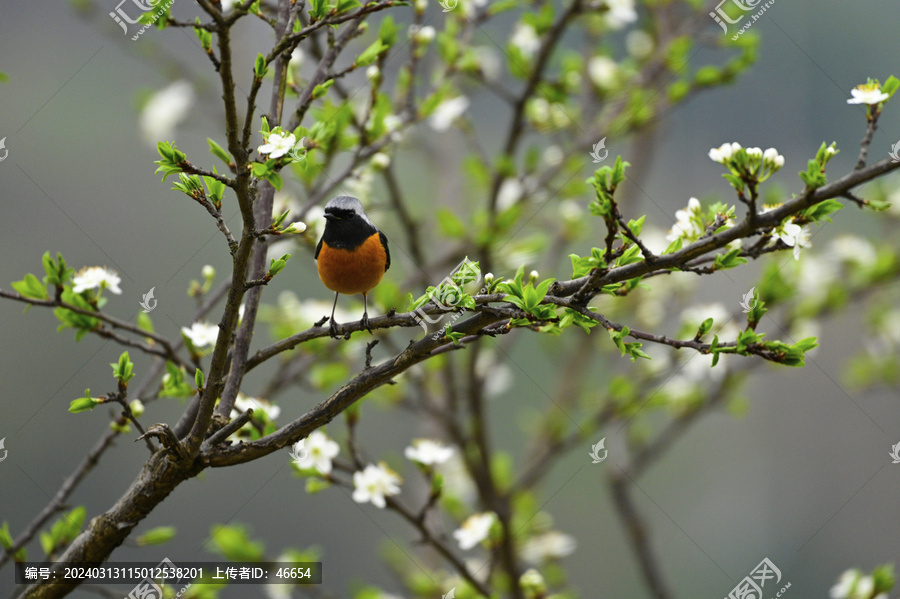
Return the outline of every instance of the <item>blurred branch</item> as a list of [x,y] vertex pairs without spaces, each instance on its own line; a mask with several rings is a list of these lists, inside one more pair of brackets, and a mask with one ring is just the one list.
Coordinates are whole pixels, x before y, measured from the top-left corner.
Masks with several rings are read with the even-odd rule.
[[178,364],[183,364],[173,348],[171,342],[158,334],[142,329],[138,326],[98,311],[87,310],[57,299],[42,300],[23,296],[14,292],[8,292],[0,289],[0,297],[40,307],[62,308],[78,314],[98,319],[109,324],[116,329],[120,329],[139,336],[151,339],[163,346],[162,351],[147,344],[117,335],[112,330],[101,327],[94,328],[90,331],[104,338],[112,339],[121,344],[137,348],[146,353],[156,355],[170,360]]
[[624,522],[631,541],[632,546],[652,596],[657,599],[671,599],[673,595],[663,580],[661,569],[650,547],[647,535],[647,528],[643,518],[638,511],[629,493],[629,486],[635,484],[625,471],[618,469],[617,473],[612,471],[609,477],[612,494],[620,519]]
[[101,456],[112,444],[114,440],[120,433],[111,429],[106,431],[101,438],[83,459],[79,465],[64,481],[52,499],[41,511],[23,530],[13,542],[12,546],[0,557],[0,568],[22,547],[32,540],[44,525],[52,516],[68,507],[66,501],[81,481],[97,464]]
[[867,128],[864,137],[860,143],[860,150],[857,162],[855,168],[857,171],[864,168],[867,160],[868,150],[878,125],[878,121],[880,114],[880,110],[873,110],[867,105]]

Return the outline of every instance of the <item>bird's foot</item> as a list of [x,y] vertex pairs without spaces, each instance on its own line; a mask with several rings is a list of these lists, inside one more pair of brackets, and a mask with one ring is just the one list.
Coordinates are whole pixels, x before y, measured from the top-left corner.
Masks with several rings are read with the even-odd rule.
[[337,330],[338,328],[336,323],[334,319],[332,319],[334,318],[330,319],[329,330],[329,334],[332,338],[337,339],[339,336]]
[[361,321],[361,325],[363,329],[367,330],[370,334],[374,334],[371,328],[369,319],[367,314],[365,312],[364,315]]

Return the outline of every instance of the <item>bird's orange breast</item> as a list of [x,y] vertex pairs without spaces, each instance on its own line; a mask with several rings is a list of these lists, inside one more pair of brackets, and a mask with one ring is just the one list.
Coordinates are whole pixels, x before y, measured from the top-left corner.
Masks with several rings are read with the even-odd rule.
[[317,260],[318,274],[326,287],[340,294],[351,295],[365,293],[375,287],[381,280],[386,270],[387,255],[377,232],[354,249],[350,250],[333,248],[323,241]]

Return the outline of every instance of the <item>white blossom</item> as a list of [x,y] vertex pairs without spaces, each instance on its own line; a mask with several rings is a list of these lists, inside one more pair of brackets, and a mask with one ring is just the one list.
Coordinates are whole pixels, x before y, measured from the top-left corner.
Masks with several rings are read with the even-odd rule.
[[637,20],[637,14],[634,5],[634,0],[605,0],[609,10],[605,15],[607,23],[614,29],[620,29]]
[[405,449],[404,454],[407,459],[426,465],[441,464],[446,462],[454,455],[454,449],[429,439],[416,439]]
[[305,57],[305,54],[301,48],[298,45],[292,52],[288,65],[290,69],[297,70],[301,67]]
[[297,140],[293,133],[288,134],[272,132],[268,136],[266,143],[258,147],[259,154],[268,154],[268,158],[276,159],[290,152],[296,144]]
[[307,230],[307,225],[303,222],[299,221],[295,221],[281,232],[288,233],[293,233],[298,234],[302,233]]
[[698,199],[691,197],[687,207],[688,208],[676,211],[676,222],[665,239],[672,241],[680,237],[686,241],[695,241],[704,231],[700,224],[701,214],[701,206]]
[[800,248],[808,246],[809,236],[809,229],[805,226],[801,226],[791,222],[784,224],[775,230],[775,236],[783,242],[787,246],[793,248],[793,256],[795,260],[799,260]]
[[140,118],[140,126],[144,139],[149,143],[155,144],[159,141],[172,138],[178,126],[187,116],[195,98],[194,92],[190,83],[184,80],[179,80],[153,94],[143,107]]
[[847,104],[860,104],[875,105],[881,103],[889,98],[889,94],[882,92],[879,86],[872,84],[862,84],[851,90],[851,98],[847,100]]
[[487,46],[477,46],[472,49],[484,78],[488,81],[494,81],[500,76],[502,67],[502,62],[496,51]]
[[530,538],[523,546],[521,550],[522,558],[527,562],[538,565],[548,561],[556,560],[574,553],[577,546],[577,540],[570,535],[556,531],[550,531]]
[[400,477],[384,464],[375,465],[370,463],[363,471],[356,471],[353,476],[354,490],[351,498],[358,503],[370,502],[377,507],[383,509],[386,505],[386,497],[400,493],[399,484],[403,481]]
[[292,446],[293,462],[301,469],[315,468],[324,474],[332,472],[332,461],[339,453],[339,444],[332,440],[322,431],[316,430],[305,439],[299,441]]
[[434,40],[436,33],[434,27],[430,26],[425,26],[419,27],[415,25],[411,25],[409,30],[409,34],[417,43],[425,45]]
[[560,165],[566,157],[562,149],[558,145],[552,144],[546,147],[542,155],[542,159],[546,165],[553,167]]
[[541,41],[534,27],[529,24],[520,22],[516,24],[510,43],[517,48],[529,59],[533,57],[540,48]]
[[91,289],[108,289],[115,294],[121,294],[122,292],[119,286],[121,279],[115,271],[105,267],[87,267],[76,273],[73,279],[73,293],[79,293]]
[[496,515],[492,512],[474,514],[464,521],[460,528],[454,531],[453,535],[462,550],[468,550],[474,547],[487,538],[491,527],[496,519]]
[[774,171],[780,169],[784,164],[784,157],[778,153],[778,151],[774,148],[767,148],[763,154],[763,163]]
[[636,29],[629,32],[626,36],[625,42],[628,53],[635,57],[640,59],[648,56],[652,53],[654,46],[653,38],[645,31],[641,29]]
[[498,211],[502,212],[516,204],[522,197],[524,192],[524,188],[521,182],[516,178],[505,178],[498,191],[496,207]]
[[732,145],[726,142],[719,147],[710,149],[708,155],[712,161],[723,164],[730,160],[733,154]]
[[199,321],[192,324],[190,328],[182,327],[181,332],[198,348],[214,345],[217,339],[219,332],[219,327],[214,324]]
[[391,157],[389,154],[382,152],[377,152],[372,156],[371,160],[371,164],[375,167],[380,169],[384,169],[388,167],[391,161]]
[[429,118],[429,125],[436,131],[442,132],[448,130],[454,121],[464,113],[468,109],[470,102],[468,98],[464,96],[459,96],[455,98],[443,100],[435,109]]
[[865,268],[874,264],[877,259],[877,253],[872,243],[863,238],[851,235],[840,235],[832,241],[830,248],[830,253],[839,261]]
[[617,85],[619,78],[619,68],[616,62],[607,56],[593,56],[588,62],[588,76],[593,84],[602,89],[608,89],[613,88]]
[[255,413],[259,412],[263,412],[269,420],[275,420],[280,415],[281,411],[280,407],[263,399],[247,396],[239,392],[234,402],[233,411],[235,416],[244,412],[249,409],[253,409]]

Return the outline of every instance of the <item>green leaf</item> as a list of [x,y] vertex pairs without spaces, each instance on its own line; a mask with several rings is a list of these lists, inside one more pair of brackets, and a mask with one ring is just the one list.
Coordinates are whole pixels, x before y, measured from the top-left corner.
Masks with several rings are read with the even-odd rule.
[[157,143],[157,150],[162,159],[153,163],[159,165],[155,172],[158,173],[163,172],[162,182],[170,175],[177,174],[182,172],[182,166],[187,160],[185,154],[177,150],[176,144],[163,141]]
[[264,163],[256,162],[251,163],[251,172],[254,176],[259,178],[263,178],[267,177],[270,172],[273,165],[274,161],[268,161]]
[[330,488],[333,484],[329,481],[315,476],[309,476],[306,480],[305,489],[308,494],[313,495]]
[[363,5],[357,0],[337,0],[337,3],[334,9],[334,14],[338,15],[357,7]]
[[641,254],[640,248],[636,244],[630,246],[618,259],[616,262],[616,266],[622,266],[644,260],[644,258]]
[[395,43],[399,27],[395,25],[393,17],[390,15],[386,15],[382,21],[379,30],[379,38],[385,47],[390,47]]
[[894,94],[900,86],[900,81],[895,76],[891,75],[884,83],[881,87],[881,91],[888,94],[890,99]]
[[[365,49],[358,57],[354,63],[356,67],[364,67],[369,65],[376,61],[380,55],[388,49],[380,38]],[[314,89],[313,98],[317,97]]]
[[254,66],[254,74],[256,79],[261,79],[265,76],[268,71],[264,54],[259,53],[256,58]]
[[710,331],[714,321],[714,319],[710,317],[703,321],[699,327],[696,336],[698,338],[700,338],[707,334]]
[[831,223],[833,221],[827,216],[842,209],[843,205],[840,201],[833,199],[829,199],[814,205],[801,212],[801,215],[813,222],[824,220]]
[[13,282],[12,287],[22,296],[35,299],[45,300],[49,298],[45,285],[34,275],[29,273],[25,275],[24,280]]
[[717,270],[727,270],[741,265],[747,263],[746,259],[739,256],[741,249],[739,248],[733,248],[725,254],[716,255],[714,263],[714,268]]
[[[0,547],[3,547],[8,552],[13,546],[13,539],[9,529],[9,524],[5,520],[0,527]],[[17,562],[23,562],[27,560],[27,553],[25,548],[21,546],[13,555],[13,559]]]
[[312,99],[314,100],[324,96],[332,85],[334,84],[334,79],[329,79],[329,80],[321,84],[315,86],[312,93]]
[[211,153],[215,156],[221,160],[227,165],[231,165],[233,162],[233,160],[229,153],[220,145],[215,141],[210,138],[207,138],[208,145]]
[[113,369],[113,377],[125,385],[134,377],[133,368],[134,364],[130,360],[128,352],[127,351],[122,353],[118,361],[119,362],[109,364]]
[[447,208],[439,208],[437,212],[437,218],[438,224],[442,232],[449,237],[462,239],[466,237],[466,226],[455,213]]
[[[202,47],[207,53],[211,52],[212,48],[212,37],[210,32],[200,27],[193,27],[194,31],[197,37],[200,42]],[[200,20],[198,16],[196,21],[199,26]]]
[[242,526],[215,526],[211,526],[210,540],[213,546],[212,551],[219,554],[232,561],[240,561],[255,562],[264,560],[264,547],[262,543],[251,540]]
[[186,372],[183,367],[179,367],[167,360],[166,367],[166,373],[163,377],[160,395],[164,397],[187,397],[191,396],[195,393],[194,388],[185,381]]
[[72,413],[77,413],[93,409],[93,408],[103,402],[96,400],[90,396],[90,389],[85,389],[85,397],[77,399],[71,401],[68,411]]
[[152,529],[137,537],[136,541],[139,546],[148,546],[164,544],[172,539],[176,536],[176,528],[173,526],[161,526]]
[[286,262],[290,259],[291,255],[289,254],[285,254],[277,260],[272,258],[268,274],[271,277],[273,277],[284,269],[286,265]]
[[679,237],[672,241],[663,253],[668,254],[674,253],[681,250],[683,246],[683,239]]
[[67,282],[74,274],[75,270],[67,267],[66,263],[61,253],[57,253],[57,261],[52,260],[49,250],[42,255],[42,263],[47,275],[44,280],[49,285],[60,286]]
[[198,389],[203,389],[205,381],[204,375],[201,369],[197,368],[195,372],[195,383]]
[[310,23],[318,20],[324,17],[328,10],[328,0],[310,0],[309,7]]

